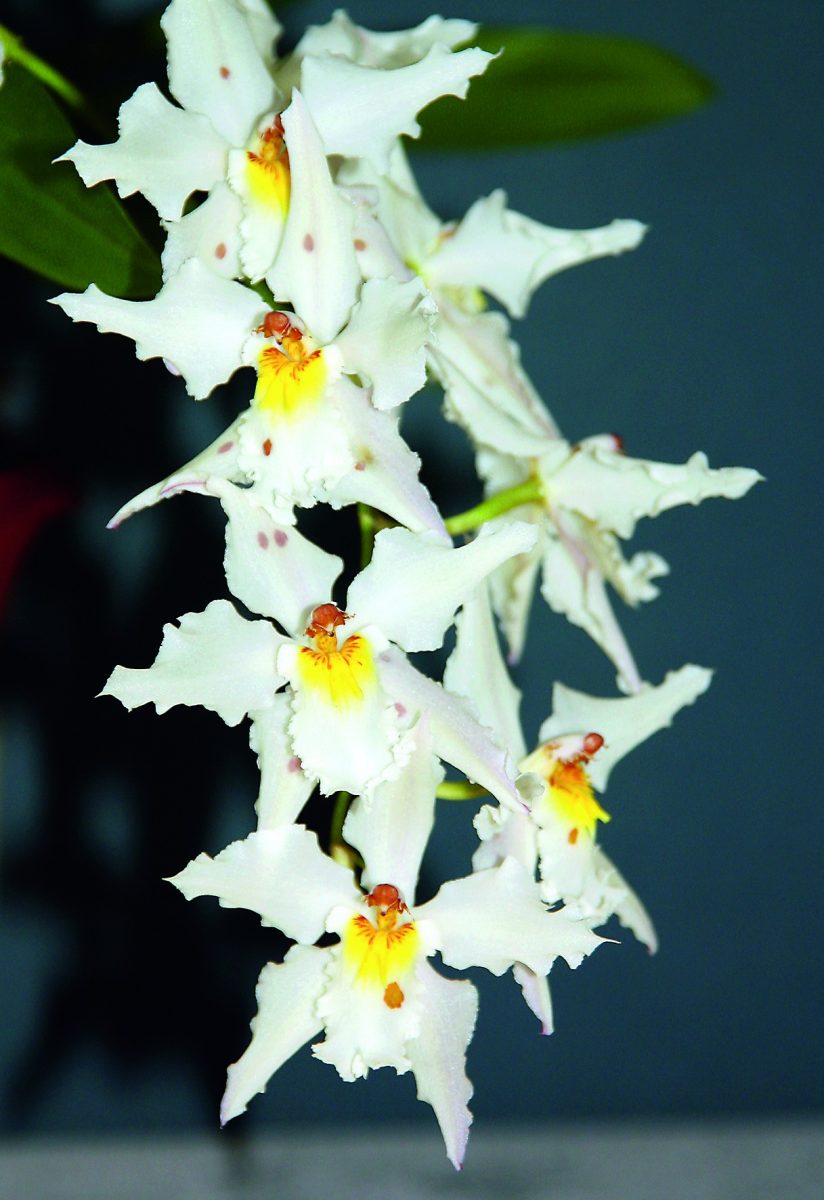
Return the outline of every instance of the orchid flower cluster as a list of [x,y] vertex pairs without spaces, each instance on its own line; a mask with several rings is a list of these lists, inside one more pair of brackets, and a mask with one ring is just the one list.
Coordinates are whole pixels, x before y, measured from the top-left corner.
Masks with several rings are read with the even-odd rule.
[[[596,435],[574,445],[564,439],[521,366],[507,316],[522,318],[537,287],[563,268],[637,247],[645,227],[629,219],[584,232],[556,229],[511,210],[502,190],[478,200],[460,221],[444,223],[425,205],[402,142],[418,135],[418,111],[442,95],[462,96],[495,56],[471,46],[474,24],[432,17],[416,28],[392,34],[359,29],[342,11],[308,32],[284,58],[274,52],[281,29],[263,0],[172,0],[161,21],[168,45],[169,98],[149,82],[121,106],[118,141],[106,146],[79,142],[66,153],[87,186],[112,179],[123,197],[139,191],[156,209],[165,231],[162,287],[153,300],[129,302],[90,288],[54,300],[72,318],[133,339],[139,360],[160,356],[197,401],[244,367],[256,372],[247,405],[213,445],[121,507],[110,527],[163,500],[187,492],[213,497],[226,515],[225,571],[228,590],[254,620],[223,597],[167,626],[153,666],[116,668],[102,691],[127,707],[201,705],[233,727],[246,720],[261,773],[255,829],[214,856],[202,852],[170,880],[187,899],[204,896],[253,911],[295,942],[282,961],[262,967],[250,1045],[229,1069],[221,1120],[239,1115],[284,1061],[305,1044],[348,1081],[381,1067],[414,1073],[419,1098],[433,1106],[452,1163],[461,1166],[471,1120],[465,1056],[477,1015],[474,984],[440,975],[430,961],[512,975],[545,1034],[553,1028],[547,973],[559,957],[575,968],[605,940],[596,931],[614,916],[653,951],[655,929],[642,903],[599,845],[598,825],[610,819],[598,800],[614,764],[708,688],[710,671],[687,664],[654,686],[643,680],[613,612],[607,583],[631,606],[653,598],[666,565],[657,554],[621,552],[639,518],[712,496],[740,497],[759,476],[747,469],[711,470],[700,452],[679,466],[629,458],[614,435]],[[509,666],[520,658],[537,575],[547,605],[587,632],[616,665],[618,694],[598,699],[557,684],[535,747],[525,742]],[[442,386],[446,413],[470,438],[487,500],[447,521],[419,479],[420,461],[401,436],[400,417],[428,379]],[[467,872],[419,904],[414,893],[440,796],[487,798],[475,818],[477,849]],[[299,532],[300,509],[355,506],[370,537],[371,559],[341,591],[342,559]],[[316,788],[341,818],[328,853],[299,818]],[[420,672],[407,655],[439,648],[454,622],[455,642],[441,683]]]

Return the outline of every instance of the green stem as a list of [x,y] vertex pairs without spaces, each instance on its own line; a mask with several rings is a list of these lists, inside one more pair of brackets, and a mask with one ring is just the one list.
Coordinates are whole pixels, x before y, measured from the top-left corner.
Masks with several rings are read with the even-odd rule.
[[335,800],[332,813],[330,832],[330,846],[345,845],[342,832],[343,825],[351,802],[351,795],[345,791],[340,791]]
[[275,309],[278,307],[273,294],[271,290],[263,280],[254,283],[248,282],[248,286],[258,294],[270,308]]
[[70,106],[88,114],[89,110],[82,93],[61,74],[38,56],[25,48],[20,37],[4,26],[0,24],[0,38],[7,58],[18,63],[64,100]]
[[473,508],[448,518],[445,522],[447,530],[452,536],[472,531],[488,521],[514,508],[529,503],[537,503],[543,505],[545,501],[541,481],[536,477],[531,477],[525,481],[492,496]]
[[436,798],[452,801],[460,801],[478,798],[488,794],[485,788],[467,781],[446,781],[437,786],[436,793]]

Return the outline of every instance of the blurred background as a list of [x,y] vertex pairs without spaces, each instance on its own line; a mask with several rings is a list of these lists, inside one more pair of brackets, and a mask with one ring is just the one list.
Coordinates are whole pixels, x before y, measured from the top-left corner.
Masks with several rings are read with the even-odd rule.
[[[814,773],[821,705],[818,675],[819,537],[814,476],[821,450],[819,370],[819,84],[824,14],[818,2],[575,1],[440,3],[442,15],[623,34],[661,45],[716,81],[715,99],[690,117],[620,135],[545,148],[477,153],[416,152],[413,161],[428,202],[443,218],[458,218],[478,196],[502,185],[513,207],[554,226],[583,228],[634,216],[652,227],[639,251],[574,269],[547,282],[516,331],[526,368],[570,440],[615,429],[633,456],[679,462],[702,448],[714,466],[753,465],[768,479],[740,502],[712,501],[641,524],[635,545],[662,553],[673,569],[658,599],[641,611],[618,613],[644,676],[653,682],[688,660],[717,669],[710,693],[622,763],[610,780],[603,845],[651,910],[662,945],[653,959],[625,934],[575,972],[553,970],[557,1033],[544,1040],[510,978],[477,977],[482,1010],[469,1057],[477,1121],[652,1115],[811,1113],[822,1106],[820,903],[824,807]],[[215,1130],[226,1065],[246,1047],[259,967],[285,947],[250,914],[182,900],[161,878],[248,831],[258,775],[243,733],[202,710],[128,714],[112,700],[93,700],[115,663],[148,665],[165,623],[222,595],[222,519],[215,504],[187,496],[106,534],[105,522],[124,500],[208,443],[249,395],[243,378],[197,407],[158,362],[136,364],[131,343],[70,322],[45,300],[60,289],[4,262],[0,371],[0,469],[37,469],[39,505],[52,514],[20,559],[2,616],[0,850],[0,1131],[38,1133]],[[104,104],[112,125],[119,104],[146,78],[165,82],[159,3],[4,0],[3,22]],[[384,1070],[351,1087],[304,1050],[284,1067],[234,1131],[235,1137],[301,1122],[432,1121],[408,1078]],[[538,601],[532,612],[528,652],[517,671],[529,738],[548,712],[553,679],[595,694],[614,695],[614,673],[597,648]],[[413,400],[408,435],[425,456],[425,478],[446,512],[465,507],[479,494],[463,435],[440,420],[438,395]],[[423,894],[470,867],[472,805],[446,805],[424,868]],[[424,0],[350,0],[349,15],[372,29],[411,26],[430,14]],[[304,26],[330,17],[333,4],[314,0],[279,9],[291,45]],[[354,515],[344,512],[308,532],[352,545]],[[329,822],[326,801],[309,814],[318,830]],[[152,211],[136,202],[131,211],[152,230]]]

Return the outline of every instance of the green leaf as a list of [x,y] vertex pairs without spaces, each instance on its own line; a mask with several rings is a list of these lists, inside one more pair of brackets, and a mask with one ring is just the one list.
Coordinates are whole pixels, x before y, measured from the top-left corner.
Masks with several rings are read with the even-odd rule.
[[481,77],[473,80],[461,109],[449,98],[430,107],[421,115],[423,149],[511,147],[565,141],[617,132],[688,113],[706,102],[715,88],[709,79],[674,56],[655,46],[624,37],[525,27],[485,27],[473,42],[490,51],[504,50]]
[[87,191],[71,163],[52,164],[53,159],[66,151],[77,139],[72,127],[46,89],[21,66],[7,61],[4,65],[4,80],[0,90],[0,253],[72,290],[83,290],[92,281],[108,293],[122,297],[154,296],[160,284],[159,258],[132,223],[121,203],[105,185]]

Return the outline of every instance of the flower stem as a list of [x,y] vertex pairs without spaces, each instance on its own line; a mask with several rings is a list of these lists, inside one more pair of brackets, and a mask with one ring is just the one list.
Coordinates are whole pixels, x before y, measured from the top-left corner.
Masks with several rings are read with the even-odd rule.
[[380,511],[364,503],[358,503],[357,508],[361,540],[361,568],[366,567],[371,561],[376,534],[384,529],[392,527],[394,522]]
[[330,830],[329,849],[330,857],[335,861],[352,869],[359,863],[359,856],[344,840],[342,832],[344,822],[352,801],[352,795],[346,791],[340,791],[337,795],[333,807]]
[[477,528],[486,522],[512,509],[527,503],[544,504],[544,494],[540,480],[536,476],[494,495],[472,508],[448,518],[445,522],[446,528],[451,535],[463,534]]
[[20,37],[4,26],[0,24],[0,42],[3,46],[7,58],[18,63],[64,100],[71,107],[88,114],[89,110],[85,99],[80,91],[55,69],[38,56],[25,48]]
[[437,786],[436,793],[436,798],[452,801],[460,801],[479,798],[487,794],[487,790],[479,785],[466,781],[446,781]]

